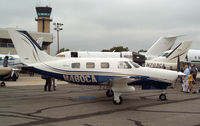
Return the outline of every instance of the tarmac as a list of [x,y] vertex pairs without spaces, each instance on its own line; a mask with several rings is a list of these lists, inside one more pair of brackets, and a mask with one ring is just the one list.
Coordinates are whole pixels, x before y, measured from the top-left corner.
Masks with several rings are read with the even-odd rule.
[[[43,90],[45,81],[38,77],[21,77],[15,82],[10,81],[6,82],[7,87],[0,87],[0,125],[3,126],[177,126],[181,125],[188,126],[200,126],[200,93],[193,94],[189,94],[181,92],[181,84],[177,83],[174,88],[169,88],[166,92],[168,101],[161,101],[157,98],[162,91],[156,90],[148,90],[144,91],[137,87],[135,92],[122,95],[123,99],[123,103],[120,105],[114,105],[111,98],[106,97],[106,90],[101,89],[97,86],[81,85],[72,84],[62,81],[58,81],[57,91],[45,92]],[[200,83],[199,81],[195,85],[195,89],[198,90]]]

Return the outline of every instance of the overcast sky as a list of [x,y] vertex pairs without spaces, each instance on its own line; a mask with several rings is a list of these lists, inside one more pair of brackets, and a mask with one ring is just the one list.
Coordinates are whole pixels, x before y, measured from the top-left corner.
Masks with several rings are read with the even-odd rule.
[[[122,46],[127,47],[132,51],[137,51],[141,49],[147,49],[161,36],[176,35],[180,35],[184,34],[185,36],[178,39],[176,43],[186,40],[193,40],[192,49],[200,49],[200,0],[47,0],[44,1],[40,0],[1,0],[0,7],[0,14],[1,18],[0,23],[0,28],[15,27],[23,28],[30,31],[37,31],[37,24],[35,20],[36,15],[35,6],[40,2],[50,4],[52,8],[52,16],[53,22],[60,22],[64,24],[63,29],[60,33],[60,47],[68,48],[71,50],[77,50],[100,51],[103,49],[108,49],[114,46]],[[51,46],[51,54],[55,54],[56,48],[56,33],[53,29],[53,26],[51,22],[51,32],[55,36],[54,42]]]

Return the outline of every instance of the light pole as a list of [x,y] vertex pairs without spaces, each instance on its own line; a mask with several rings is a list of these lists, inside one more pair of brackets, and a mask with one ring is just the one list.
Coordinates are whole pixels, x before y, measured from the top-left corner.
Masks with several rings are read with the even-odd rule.
[[56,27],[53,29],[57,31],[57,54],[59,51],[59,31],[63,30],[64,29],[60,27],[64,25],[61,23],[55,23],[54,21],[53,25]]

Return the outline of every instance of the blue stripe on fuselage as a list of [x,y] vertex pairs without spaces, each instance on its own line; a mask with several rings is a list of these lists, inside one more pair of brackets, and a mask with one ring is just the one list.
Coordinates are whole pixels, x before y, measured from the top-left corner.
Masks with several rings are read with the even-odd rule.
[[76,74],[78,75],[68,74],[63,74],[51,72],[46,71],[42,70],[32,67],[23,67],[22,70],[25,70],[34,72],[44,75],[50,76],[57,79],[65,81],[74,83],[78,84],[82,84],[97,85],[102,83],[107,82],[113,79],[114,78],[118,77],[117,76],[113,76],[97,75],[92,75],[94,74],[88,75],[89,74],[85,75],[80,75]]

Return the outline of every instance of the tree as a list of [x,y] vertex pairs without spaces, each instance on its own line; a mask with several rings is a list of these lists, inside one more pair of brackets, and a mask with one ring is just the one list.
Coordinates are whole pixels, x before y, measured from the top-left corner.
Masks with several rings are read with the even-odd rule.
[[116,52],[129,51],[128,47],[125,47],[125,48],[122,46],[116,46],[118,47],[113,47],[109,49],[103,49],[102,52]]
[[138,51],[138,53],[143,52],[147,52],[147,50],[141,49]]
[[57,53],[57,54],[62,52],[69,51],[71,50],[69,49],[61,48]]

